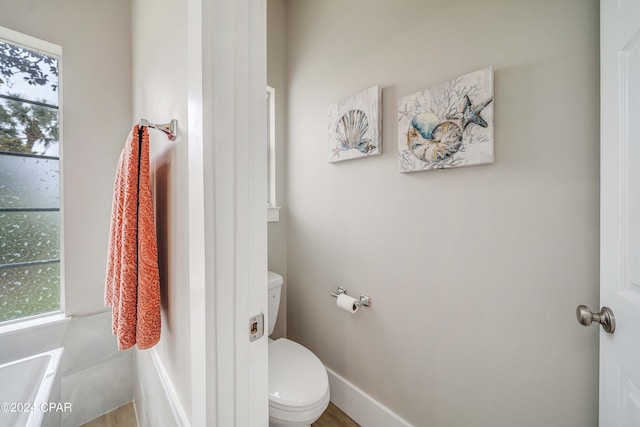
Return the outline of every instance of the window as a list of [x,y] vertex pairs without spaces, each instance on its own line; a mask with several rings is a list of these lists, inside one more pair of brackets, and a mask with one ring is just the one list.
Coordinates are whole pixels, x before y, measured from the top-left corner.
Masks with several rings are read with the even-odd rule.
[[279,221],[279,208],[276,203],[276,173],[275,124],[275,89],[267,86],[267,146],[267,195],[267,218],[269,222],[275,222]]
[[57,46],[0,27],[0,323],[61,310],[59,158],[60,136],[59,76],[61,48]]

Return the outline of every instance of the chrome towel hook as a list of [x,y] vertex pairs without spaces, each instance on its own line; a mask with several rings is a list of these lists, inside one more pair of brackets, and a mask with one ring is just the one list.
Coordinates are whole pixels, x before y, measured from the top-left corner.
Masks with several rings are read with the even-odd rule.
[[163,132],[167,135],[168,139],[172,141],[177,137],[177,120],[172,118],[171,122],[164,124],[156,124],[150,123],[145,119],[141,119],[139,125],[142,126],[159,130]]

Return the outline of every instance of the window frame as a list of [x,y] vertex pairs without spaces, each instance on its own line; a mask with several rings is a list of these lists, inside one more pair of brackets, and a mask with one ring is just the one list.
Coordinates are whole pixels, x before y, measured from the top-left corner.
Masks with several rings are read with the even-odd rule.
[[266,89],[267,111],[267,156],[268,160],[267,177],[268,192],[267,209],[267,222],[278,222],[280,208],[277,204],[276,183],[276,139],[275,132],[276,126],[275,89],[267,85]]
[[[59,270],[60,274],[59,283],[59,309],[0,322],[0,333],[7,327],[12,328],[23,322],[32,322],[49,317],[56,320],[65,315],[65,273],[64,240],[64,208],[63,185],[64,179],[63,154],[64,144],[63,127],[63,50],[61,46],[5,27],[0,26],[0,40],[49,56],[58,58],[58,82],[57,86],[58,104],[58,136],[59,208]],[[35,156],[27,155],[31,157],[45,158],[48,156]]]

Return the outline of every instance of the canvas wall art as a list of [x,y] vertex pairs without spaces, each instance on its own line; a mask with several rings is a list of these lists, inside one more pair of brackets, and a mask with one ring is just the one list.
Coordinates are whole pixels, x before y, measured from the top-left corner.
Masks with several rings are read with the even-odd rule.
[[400,172],[410,172],[494,163],[493,89],[493,69],[489,67],[399,99],[398,104],[398,163]]
[[340,101],[328,109],[328,133],[329,137],[328,150],[328,162],[332,163],[372,156],[381,155],[381,115],[380,111],[381,99],[381,88],[377,85],[372,87]]

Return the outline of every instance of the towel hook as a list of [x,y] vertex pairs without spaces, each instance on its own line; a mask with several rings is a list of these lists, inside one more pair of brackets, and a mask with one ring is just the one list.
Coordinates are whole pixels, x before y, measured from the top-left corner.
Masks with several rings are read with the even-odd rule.
[[164,124],[156,124],[150,123],[145,119],[140,119],[140,126],[142,126],[159,130],[163,132],[167,135],[168,139],[172,141],[177,137],[177,119],[172,119],[170,123]]

